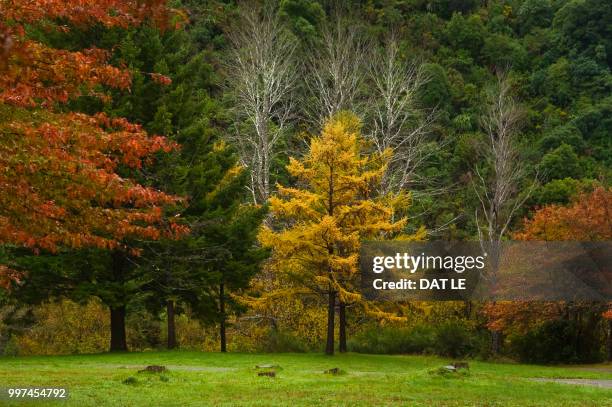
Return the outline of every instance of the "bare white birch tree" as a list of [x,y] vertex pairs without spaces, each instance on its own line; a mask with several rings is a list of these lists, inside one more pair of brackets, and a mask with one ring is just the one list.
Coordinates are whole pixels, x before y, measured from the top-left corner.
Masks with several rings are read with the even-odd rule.
[[314,102],[311,106],[306,106],[307,114],[311,121],[316,127],[320,128],[326,120],[341,110],[350,110],[360,116],[359,100],[361,88],[365,78],[365,72],[364,65],[366,60],[367,50],[366,42],[361,35],[356,27],[347,23],[343,18],[338,17],[324,27],[322,35],[322,41],[310,48],[307,64],[308,73],[306,86]]
[[475,214],[480,241],[497,242],[501,241],[517,211],[530,195],[535,184],[521,192],[520,185],[526,175],[526,168],[518,153],[517,144],[517,139],[523,124],[524,112],[512,95],[509,80],[505,74],[501,73],[497,77],[496,85],[488,90],[485,111],[481,118],[481,126],[487,137],[485,156],[490,168],[490,173],[487,177],[478,167],[474,168],[478,179],[472,182],[480,204]]
[[[487,175],[479,167],[474,168],[477,178],[473,183],[474,190],[479,200],[480,208],[476,209],[475,215],[479,238],[483,252],[487,253],[489,260],[489,267],[486,274],[482,276],[492,289],[494,304],[498,270],[501,254],[501,242],[516,213],[532,193],[536,180],[524,190],[520,189],[527,174],[525,165],[518,153],[517,139],[523,125],[524,111],[512,95],[510,83],[505,73],[498,73],[496,85],[488,90],[486,97],[486,108],[481,118],[481,126],[487,137],[485,156],[489,167]],[[491,330],[492,353],[499,353],[501,334],[498,330]]]
[[254,203],[264,203],[270,195],[270,170],[276,151],[276,146],[286,130],[294,107],[291,95],[297,76],[297,71],[294,59],[296,41],[287,34],[279,19],[278,12],[271,8],[262,8],[246,3],[241,6],[239,18],[235,27],[227,34],[232,46],[227,66],[228,78],[234,100],[234,109],[238,120],[235,133],[231,136],[233,143],[240,153],[241,162],[249,169],[251,176],[249,187]]
[[419,181],[417,171],[431,155],[434,150],[427,148],[428,139],[436,114],[435,110],[419,108],[418,93],[421,87],[427,83],[429,79],[421,63],[403,61],[400,56],[398,43],[394,36],[389,36],[382,50],[371,53],[369,74],[373,88],[370,94],[371,128],[369,135],[379,154],[388,148],[393,152],[385,175],[381,181],[381,194],[396,193]]

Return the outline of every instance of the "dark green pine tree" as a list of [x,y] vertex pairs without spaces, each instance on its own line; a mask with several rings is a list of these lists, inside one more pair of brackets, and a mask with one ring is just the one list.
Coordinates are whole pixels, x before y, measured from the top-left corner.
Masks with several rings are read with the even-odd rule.
[[[162,34],[150,27],[144,27],[127,36],[120,49],[116,59],[131,66],[136,75],[131,93],[118,95],[109,113],[126,116],[142,124],[149,132],[167,135],[182,146],[176,154],[161,156],[143,180],[164,190],[187,197],[187,207],[182,216],[193,232],[181,241],[147,242],[138,246],[144,249],[142,256],[136,260],[141,291],[145,292],[145,303],[152,312],[158,313],[165,307],[167,322],[167,348],[177,347],[174,316],[187,304],[203,322],[220,324],[223,350],[225,347],[225,327],[227,315],[239,310],[228,294],[234,290],[246,287],[258,268],[265,253],[256,247],[256,233],[264,215],[264,208],[244,205],[247,172],[237,165],[237,156],[222,141],[224,129],[229,126],[223,106],[218,102],[220,90],[219,81],[212,66],[215,56],[213,51],[198,51],[198,45],[188,31],[178,31]],[[161,73],[171,78],[172,82],[168,87],[156,82],[149,72]]]
[[[237,169],[228,171],[217,187],[203,199],[200,207],[193,205],[190,210],[200,211],[194,218],[202,224],[194,229],[194,242],[198,251],[204,254],[204,259],[200,264],[195,266],[191,278],[195,275],[202,276],[203,284],[197,287],[190,304],[200,318],[207,322],[219,323],[220,350],[225,353],[227,349],[226,328],[228,316],[239,313],[243,310],[231,297],[232,292],[247,288],[252,277],[258,272],[260,264],[267,256],[267,251],[257,247],[257,234],[265,213],[265,207],[243,204],[245,197],[245,170],[235,167]],[[202,301],[202,296],[208,300]]]
[[191,235],[179,241],[169,241],[149,242],[140,261],[146,271],[143,277],[146,282],[144,288],[149,294],[147,304],[152,311],[158,311],[165,306],[167,316],[168,348],[177,347],[174,317],[184,305],[188,305],[195,316],[205,323],[218,323],[220,327],[221,351],[226,350],[225,331],[227,316],[241,310],[231,299],[230,292],[246,288],[267,253],[256,246],[256,235],[265,213],[265,208],[245,204],[246,196],[245,184],[247,172],[237,164],[235,155],[221,141],[211,145],[209,151],[199,156],[195,155],[201,148],[189,149],[183,148],[180,157],[174,157],[174,162],[166,167],[168,179],[174,177],[174,187],[189,198],[189,205],[182,215],[191,229]]

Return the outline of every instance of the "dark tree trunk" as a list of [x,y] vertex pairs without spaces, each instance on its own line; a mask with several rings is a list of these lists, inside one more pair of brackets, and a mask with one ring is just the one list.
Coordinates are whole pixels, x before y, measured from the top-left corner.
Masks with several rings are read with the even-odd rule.
[[[325,354],[330,355],[334,355],[334,344],[335,340],[334,336],[335,324],[335,312],[336,294],[331,283],[330,282],[328,289],[328,307],[327,332]],[[334,168],[330,166],[330,170],[328,198],[328,213],[332,218],[334,215]],[[334,248],[333,244],[328,243],[327,250],[330,257],[334,254]],[[333,273],[331,266],[329,266],[328,273],[331,281],[333,281],[332,277]]]
[[127,351],[126,333],[125,326],[125,317],[126,313],[125,306],[118,307],[110,307],[111,333],[110,350],[111,352],[120,351]]
[[492,330],[491,333],[491,350],[493,354],[493,355],[497,355],[500,353],[501,343],[501,332],[496,330]]
[[[492,272],[491,287],[494,293],[497,288],[497,274],[499,269],[500,257],[500,240],[492,240],[489,249]],[[489,329],[491,341],[491,352],[495,357],[499,354],[501,346],[501,332],[493,329]],[[494,209],[493,213],[494,219],[494,225],[497,225],[497,209]],[[492,304],[495,308],[496,303],[494,295]]]
[[173,300],[168,300],[166,305],[167,307],[167,349],[173,349],[177,347],[176,335],[175,320],[175,305]]
[[330,288],[328,295],[328,307],[327,330],[327,336],[325,353],[328,355],[334,355],[334,346],[335,310],[335,301],[336,293]]
[[343,353],[347,352],[347,347],[346,324],[346,304],[340,301],[339,306],[339,352]]
[[464,307],[465,313],[465,318],[469,320],[471,319],[472,309],[472,301],[470,300],[468,300],[464,302],[465,308]]
[[225,307],[224,288],[224,284],[220,284],[219,289],[219,301],[220,323],[220,352],[227,352],[226,335],[226,320]]
[[612,319],[607,321],[607,359],[608,361],[612,361]]
[[[125,326],[126,310],[125,302],[123,304],[115,298],[111,303],[110,309],[111,331],[110,351],[127,351],[126,330]],[[123,284],[125,278],[124,274],[125,270],[125,265],[126,259],[125,254],[118,250],[115,250],[112,254],[112,275],[114,282]],[[115,305],[118,303],[122,305]]]

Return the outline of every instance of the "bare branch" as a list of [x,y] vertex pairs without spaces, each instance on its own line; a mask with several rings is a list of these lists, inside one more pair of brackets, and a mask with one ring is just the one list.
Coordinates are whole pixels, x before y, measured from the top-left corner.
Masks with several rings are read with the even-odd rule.
[[430,79],[423,68],[423,64],[418,62],[408,62],[401,57],[398,42],[394,35],[389,35],[382,49],[370,53],[369,78],[373,88],[368,105],[372,116],[367,122],[372,124],[368,135],[379,153],[389,149],[392,154],[386,173],[381,182],[381,194],[396,193],[410,186],[418,184],[430,186],[429,182],[421,179],[418,172],[436,150],[428,147],[428,138],[437,115],[435,110],[421,108],[418,101],[418,92]]
[[526,169],[518,154],[517,145],[517,138],[522,126],[524,114],[522,109],[511,94],[510,82],[505,74],[499,73],[497,79],[496,86],[488,90],[486,109],[481,118],[481,126],[487,137],[487,147],[485,155],[491,167],[491,172],[486,180],[477,167],[474,172],[478,175],[478,181],[472,184],[482,207],[484,218],[482,223],[477,215],[476,221],[481,242],[486,232],[486,239],[491,243],[501,241],[517,211],[531,195],[537,181],[537,175],[530,188],[520,193],[520,184],[526,175]]
[[241,161],[251,172],[251,184],[249,189],[256,204],[266,201],[270,193],[270,167],[276,152],[276,146],[285,133],[294,109],[291,94],[297,79],[297,73],[294,57],[296,43],[283,28],[280,22],[277,11],[270,8],[261,8],[245,2],[236,27],[227,33],[232,46],[227,66],[228,76],[234,102],[234,112],[238,122],[231,140],[240,153]]
[[361,87],[365,77],[364,66],[366,59],[366,43],[354,25],[348,24],[339,17],[324,27],[322,41],[311,48],[307,64],[309,73],[306,85],[308,90],[314,101],[307,114],[314,125],[320,128],[326,120],[341,110],[350,110],[359,115],[361,109],[358,107]]

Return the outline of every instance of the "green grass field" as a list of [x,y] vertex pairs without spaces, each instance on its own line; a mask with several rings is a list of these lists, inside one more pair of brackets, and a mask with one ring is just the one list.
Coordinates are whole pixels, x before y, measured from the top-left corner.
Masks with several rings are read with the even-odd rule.
[[[554,383],[533,382],[530,378],[561,378],[612,379],[612,365],[547,367],[499,363],[470,362],[470,373],[442,375],[434,371],[450,361],[441,358],[421,356],[393,356],[350,354],[328,357],[316,354],[227,354],[174,351],[140,353],[64,356],[0,358],[0,387],[67,387],[70,393],[68,400],[54,402],[36,401],[9,401],[6,397],[0,400],[1,405],[16,406],[53,404],[71,406],[168,406],[235,405],[258,406],[283,405],[322,405],[495,406],[597,406],[612,405],[612,389]],[[257,364],[279,364],[275,377],[258,377]],[[137,373],[140,369],[153,364],[167,366],[168,373]],[[323,374],[325,370],[338,367],[344,371],[339,375]],[[135,383],[123,383],[130,377],[135,378]]]

